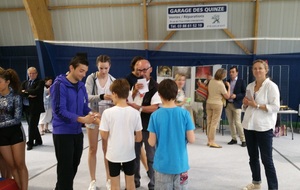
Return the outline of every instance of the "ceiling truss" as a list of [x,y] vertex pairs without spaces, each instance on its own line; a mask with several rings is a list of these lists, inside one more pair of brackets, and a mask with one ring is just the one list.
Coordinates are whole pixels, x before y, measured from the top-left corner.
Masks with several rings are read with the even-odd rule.
[[[52,27],[51,17],[49,12],[53,10],[75,9],[90,8],[103,8],[126,7],[141,7],[143,10],[143,23],[144,40],[148,41],[148,20],[147,7],[153,6],[172,5],[191,5],[213,3],[243,2],[255,2],[255,11],[253,27],[254,26],[253,36],[255,39],[258,35],[259,28],[258,24],[259,18],[260,0],[205,0],[183,1],[179,1],[161,2],[153,0],[141,0],[141,3],[108,4],[79,5],[53,6],[49,6],[49,0],[23,0],[24,7],[14,8],[0,8],[0,12],[22,11],[26,10],[28,16],[32,26],[32,30],[36,39],[43,40],[55,40]],[[235,40],[236,39],[233,33],[227,29],[223,29],[227,36],[231,38],[235,42],[237,46],[243,50],[245,54],[255,54],[257,50],[257,40],[253,40],[253,48],[252,52],[245,47],[242,42]],[[167,34],[162,43],[161,43],[154,49],[157,51],[161,49],[167,41],[171,39],[177,31],[172,31]],[[144,47],[146,50],[150,47],[147,42],[145,42]],[[39,17],[44,19],[47,21],[42,21]],[[272,1],[270,0],[264,0],[267,1]]]

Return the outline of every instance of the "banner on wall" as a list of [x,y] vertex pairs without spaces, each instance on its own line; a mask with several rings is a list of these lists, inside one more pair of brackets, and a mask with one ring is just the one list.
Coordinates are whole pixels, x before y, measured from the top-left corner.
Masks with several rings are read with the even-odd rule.
[[223,66],[219,65],[215,65],[209,66],[197,66],[195,70],[195,76],[194,81],[195,79],[194,98],[194,102],[205,102],[208,94],[207,86],[208,87],[209,80],[212,79],[217,70],[221,68]]
[[212,78],[217,70],[221,68],[221,65],[215,64],[217,65],[196,66],[190,67],[192,66],[158,66],[157,69],[157,82],[159,83],[163,80],[168,78],[174,80],[177,73],[178,73],[182,74],[186,76],[186,81],[184,89],[186,97],[190,97],[192,98],[192,102],[201,102],[205,101],[205,93],[203,89],[207,85],[208,81]]
[[177,73],[178,73],[182,74],[186,76],[186,81],[184,89],[185,93],[186,96],[189,97],[191,96],[191,68],[193,67],[187,66],[158,66],[157,69],[157,82],[159,83],[163,80],[168,78],[174,80]]
[[216,4],[212,5],[208,5],[190,6],[185,6],[167,7],[167,30],[190,30],[213,29],[223,29],[227,28],[227,24],[228,6],[227,4]]
[[208,88],[207,90],[209,80],[212,78],[213,68],[213,66],[198,66],[197,68],[196,66],[195,81],[195,90],[194,101],[197,102],[201,102],[205,101],[208,95]]

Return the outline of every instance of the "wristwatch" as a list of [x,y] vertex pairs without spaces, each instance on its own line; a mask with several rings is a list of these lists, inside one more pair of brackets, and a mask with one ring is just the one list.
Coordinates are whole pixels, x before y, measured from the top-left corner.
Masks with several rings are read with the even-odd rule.
[[260,107],[259,103],[258,105],[257,103],[256,109],[259,109]]
[[139,112],[142,112],[143,109],[142,105],[139,109]]

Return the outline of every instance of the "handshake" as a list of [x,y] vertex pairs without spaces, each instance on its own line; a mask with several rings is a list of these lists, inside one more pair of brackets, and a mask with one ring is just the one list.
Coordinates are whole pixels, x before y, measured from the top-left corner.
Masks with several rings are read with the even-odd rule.
[[89,114],[83,117],[79,117],[78,120],[78,122],[86,124],[92,124],[99,125],[101,116],[101,114],[97,112],[89,112]]

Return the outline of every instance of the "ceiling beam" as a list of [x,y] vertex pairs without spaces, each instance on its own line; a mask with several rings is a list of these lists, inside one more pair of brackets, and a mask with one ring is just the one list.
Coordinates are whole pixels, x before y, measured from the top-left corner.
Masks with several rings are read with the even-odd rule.
[[157,51],[161,49],[164,45],[166,42],[167,41],[176,33],[176,31],[172,31],[164,38],[164,42],[161,42],[155,49],[155,51]]
[[[147,5],[146,0],[143,0],[143,17],[144,21],[143,24],[144,28],[143,26],[144,30],[144,40],[147,41],[148,41],[148,20],[147,9]],[[149,49],[149,44],[146,42],[144,45],[144,49],[147,50]]]
[[143,4],[139,3],[127,3],[125,4],[99,4],[83,5],[74,5],[58,6],[49,6],[48,9],[51,10],[70,9],[74,9],[91,8],[104,8],[121,7],[131,7],[140,6]]
[[256,0],[196,0],[194,1],[178,1],[162,2],[151,2],[147,5],[151,6],[166,5],[190,5],[194,4],[209,3],[222,3],[239,2],[252,2]]
[[47,1],[41,0],[23,0],[23,3],[27,13],[35,39],[42,40],[54,40],[54,36],[51,17],[49,10],[47,8]]
[[[260,5],[259,1],[256,1],[255,7],[254,24],[254,31],[253,35],[255,39],[256,38],[258,37],[259,24],[258,26],[259,18]],[[253,43],[253,54],[256,54],[257,52],[257,40],[254,40]]]
[[14,8],[0,8],[0,12],[12,12],[19,11],[23,11],[26,9],[23,7],[18,7]]
[[[129,3],[109,4],[99,4],[79,5],[75,5],[55,6],[49,6],[49,3],[47,3],[48,9],[51,10],[70,9],[92,8],[99,8],[118,7],[126,7],[141,6],[144,4],[142,3]],[[172,5],[190,5],[206,3],[222,3],[241,2],[257,2],[257,0],[195,0],[193,1],[180,1],[160,2],[153,2],[147,3],[147,6]],[[1,12],[22,11],[26,9],[23,7],[18,7],[16,8],[0,8],[0,12]],[[270,1],[284,1],[282,0],[264,0],[265,2]],[[50,1],[48,0],[44,0],[48,2]],[[299,0],[295,0],[293,1],[297,1]]]
[[244,46],[240,41],[236,40],[235,41],[235,36],[227,29],[223,29],[224,32],[232,39],[233,39],[236,44],[248,55],[252,54],[251,53],[247,48],[247,47]]

